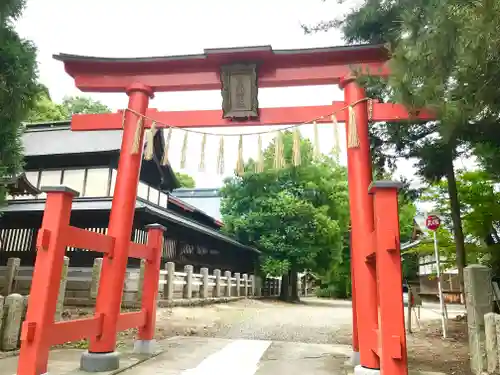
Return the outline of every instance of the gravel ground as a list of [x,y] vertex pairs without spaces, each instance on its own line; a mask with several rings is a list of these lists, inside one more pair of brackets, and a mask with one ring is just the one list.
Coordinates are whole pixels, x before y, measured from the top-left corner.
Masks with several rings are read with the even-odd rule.
[[[351,305],[349,301],[341,301],[310,299],[304,299],[303,303],[291,304],[267,300],[242,300],[228,304],[223,304],[197,307],[160,308],[157,313],[157,330],[156,339],[162,339],[173,336],[193,336],[235,339],[258,339],[276,341],[350,345],[352,340],[351,323]],[[437,305],[429,305],[421,311],[420,328],[415,327],[413,334],[407,336],[410,369],[425,371],[439,371],[452,375],[470,375],[468,357],[466,322],[459,319],[449,320],[449,337],[446,341],[441,338],[439,315],[435,312]],[[118,347],[131,346],[136,330],[127,330],[119,334]],[[91,309],[67,309],[64,314],[66,319],[75,319],[90,315]],[[87,342],[82,341],[62,345],[67,348],[87,348]],[[450,307],[448,311],[452,319],[463,312],[460,308]]]

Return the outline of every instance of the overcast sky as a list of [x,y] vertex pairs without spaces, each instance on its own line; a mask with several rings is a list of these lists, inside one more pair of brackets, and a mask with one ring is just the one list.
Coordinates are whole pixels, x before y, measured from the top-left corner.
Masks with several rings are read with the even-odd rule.
[[[53,100],[60,102],[64,96],[81,94],[63,68],[63,64],[52,59],[52,54],[61,53],[108,57],[142,57],[200,53],[205,48],[269,45],[276,49],[334,46],[343,44],[341,35],[337,30],[305,36],[300,26],[337,17],[360,1],[348,0],[341,6],[334,0],[323,1],[319,0],[215,0],[211,1],[195,0],[87,0],[82,2],[63,0],[28,0],[27,9],[16,27],[21,35],[34,41],[38,48],[40,79],[49,89]],[[343,100],[343,95],[337,86],[314,86],[310,87],[266,89],[259,90],[259,103],[261,107],[269,107],[330,104],[334,100]],[[149,107],[165,110],[219,109],[221,105],[221,92],[158,93]],[[200,137],[192,136],[189,143],[189,160],[185,172],[195,177],[198,187],[215,187],[221,184],[222,178],[215,173],[217,139],[213,137],[207,140],[207,172],[198,173]],[[125,94],[86,94],[105,103],[114,110],[124,108],[128,102]],[[232,137],[226,142],[226,175],[230,174],[236,162],[238,137]],[[333,132],[331,126],[323,125],[320,129],[321,149],[324,153],[330,151],[333,145]],[[174,169],[179,170],[179,154],[182,135],[178,134],[173,136],[175,144],[171,157]],[[248,136],[244,140],[244,156],[256,156],[256,138]],[[397,174],[413,177],[412,162],[401,161]],[[206,129],[220,133],[243,133],[255,130],[251,128],[218,129]],[[345,164],[345,135],[344,126],[340,126],[341,152],[341,162]],[[312,127],[303,127],[300,131],[306,136],[312,138]],[[271,140],[272,134],[264,138],[264,143]]]

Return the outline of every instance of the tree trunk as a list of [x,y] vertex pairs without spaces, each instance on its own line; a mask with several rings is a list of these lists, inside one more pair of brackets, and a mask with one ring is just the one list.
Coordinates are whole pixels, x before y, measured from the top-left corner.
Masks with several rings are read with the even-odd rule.
[[298,301],[300,300],[298,290],[298,273],[296,269],[296,267],[292,267],[290,273],[291,292],[291,296],[290,300],[294,302]]
[[281,288],[280,291],[280,295],[279,299],[283,301],[288,301],[289,297],[289,274],[287,273],[282,276]]
[[456,263],[458,271],[458,275],[460,284],[460,289],[461,297],[464,298],[464,269],[466,265],[466,257],[464,237],[461,218],[460,203],[458,197],[457,186],[452,158],[450,157],[446,167],[446,176],[448,185],[448,189],[453,227],[454,238],[456,246]]

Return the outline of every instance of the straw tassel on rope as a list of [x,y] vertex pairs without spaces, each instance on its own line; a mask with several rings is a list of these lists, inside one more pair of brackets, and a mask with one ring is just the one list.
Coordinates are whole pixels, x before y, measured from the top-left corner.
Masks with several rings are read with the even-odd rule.
[[140,115],[138,115],[138,119],[135,132],[134,139],[132,146],[132,154],[138,154],[141,146],[141,136],[143,128],[144,120],[144,118]]
[[217,161],[217,171],[219,175],[223,175],[224,173],[225,166],[224,163],[224,137],[220,135],[219,146]]
[[319,132],[318,125],[316,121],[313,122],[314,132],[314,159],[317,160],[320,158],[320,149]]
[[183,169],[186,167],[186,159],[188,140],[188,132],[185,132],[182,146],[181,153],[181,159],[180,168]]
[[161,164],[164,166],[165,166],[170,163],[169,162],[168,157],[169,149],[171,141],[172,132],[172,128],[168,128],[168,131],[167,136],[165,142],[164,150]]
[[204,133],[202,136],[201,147],[200,157],[199,170],[201,172],[205,171],[205,154],[206,144],[207,134]]
[[236,169],[237,174],[240,176],[244,173],[243,153],[243,136],[241,135],[239,136],[238,151],[238,155]]
[[156,123],[157,122],[153,121],[150,129],[146,134],[147,139],[146,144],[146,146],[144,158],[146,160],[151,160],[153,159],[154,149],[154,138],[157,131],[156,127]]
[[300,138],[300,132],[298,127],[294,129],[293,138],[293,165],[298,167],[301,163],[301,159]]
[[284,164],[283,145],[283,140],[282,133],[278,130],[275,140],[275,149],[274,168],[276,169],[280,169],[284,167],[285,163]]
[[260,134],[258,136],[258,148],[257,153],[258,151],[257,157],[257,161],[255,165],[255,172],[258,173],[262,173],[264,169],[264,161],[262,147],[262,138]]
[[360,142],[358,134],[357,127],[355,112],[353,107],[352,105],[348,107],[349,120],[348,118],[348,148],[357,148],[360,146]]
[[332,114],[331,117],[333,128],[334,137],[334,141],[332,149],[332,153],[335,157],[337,161],[339,161],[340,153],[340,142],[339,135],[338,122],[336,117],[335,114]]

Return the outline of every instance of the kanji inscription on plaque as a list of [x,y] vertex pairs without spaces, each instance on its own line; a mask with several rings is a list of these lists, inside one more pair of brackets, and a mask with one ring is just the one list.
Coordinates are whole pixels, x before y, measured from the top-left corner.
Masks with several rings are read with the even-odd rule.
[[235,64],[221,67],[222,94],[223,100],[222,106],[223,112],[223,117],[241,121],[248,119],[253,119],[258,118],[258,96],[257,73],[257,69],[255,64]]

